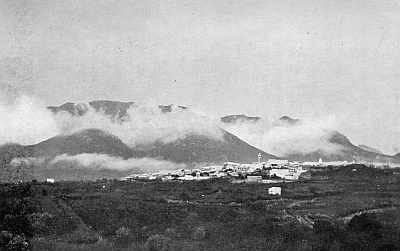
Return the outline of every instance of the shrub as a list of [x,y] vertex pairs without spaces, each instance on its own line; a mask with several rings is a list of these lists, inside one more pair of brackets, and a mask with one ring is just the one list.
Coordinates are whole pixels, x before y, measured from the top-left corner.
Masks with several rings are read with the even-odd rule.
[[170,245],[171,239],[162,235],[155,234],[155,235],[150,236],[146,243],[145,244],[146,248],[150,251],[162,251],[171,250],[171,243]]
[[4,250],[14,251],[22,251],[29,250],[30,248],[28,241],[24,235],[14,235],[11,233],[7,231],[1,231],[0,234],[0,247],[4,248]]
[[3,220],[3,226],[2,226],[4,230],[8,231],[14,235],[23,235],[29,237],[33,236],[33,229],[27,217],[27,215],[19,214],[6,214]]
[[348,231],[359,232],[369,232],[374,234],[375,235],[380,235],[380,232],[382,228],[382,226],[378,220],[377,222],[376,216],[372,214],[362,213],[364,214],[354,216],[350,221],[347,227]]
[[123,237],[128,236],[130,232],[130,228],[126,227],[121,227],[115,231],[115,234],[119,237]]
[[364,213],[364,214],[354,216],[348,224],[347,229],[347,235],[348,237],[346,245],[349,249],[354,250],[374,250],[378,248],[382,243],[382,225],[376,219],[375,215],[369,214]]
[[193,227],[192,238],[195,240],[201,240],[205,238],[206,232],[204,226]]
[[47,233],[49,229],[50,220],[54,218],[54,215],[46,212],[44,213],[35,213],[28,215],[28,219],[32,226],[34,230],[37,234],[40,233]]

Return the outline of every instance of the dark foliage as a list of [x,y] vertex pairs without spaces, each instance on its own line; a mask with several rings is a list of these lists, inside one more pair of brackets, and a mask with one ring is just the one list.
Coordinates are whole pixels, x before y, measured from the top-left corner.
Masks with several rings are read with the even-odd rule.
[[31,186],[27,182],[22,184],[14,185],[4,185],[0,187],[0,233],[1,231],[0,241],[5,250],[27,250],[28,246],[28,238],[32,237],[34,233],[34,229],[29,220],[29,215],[36,211],[36,207],[35,207],[31,197],[32,195],[30,190]]

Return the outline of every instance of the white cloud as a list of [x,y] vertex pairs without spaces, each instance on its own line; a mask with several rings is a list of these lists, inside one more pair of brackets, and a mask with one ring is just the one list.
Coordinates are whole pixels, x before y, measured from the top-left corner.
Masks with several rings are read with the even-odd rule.
[[114,157],[103,154],[82,154],[70,156],[65,154],[56,157],[48,163],[51,166],[60,163],[68,162],[77,165],[77,167],[81,167],[93,169],[106,169],[122,171],[129,170],[135,170],[141,172],[153,172],[163,170],[170,170],[175,169],[186,168],[186,164],[179,164],[168,161],[162,160],[158,160],[150,158],[135,158],[125,159],[118,157]]
[[330,153],[334,153],[341,149],[338,145],[329,142],[330,136],[336,125],[336,119],[333,117],[327,117],[323,119],[311,121],[302,121],[301,123],[294,125],[286,125],[283,123],[274,123],[267,119],[261,119],[256,122],[242,122],[230,124],[224,124],[220,126],[236,135],[243,140],[252,145],[263,150],[264,151],[279,156],[284,156],[287,154],[295,152],[308,153],[320,150]]
[[27,145],[28,144],[35,144],[54,136],[59,133],[59,129],[58,125],[54,119],[53,114],[38,100],[30,96],[22,95],[11,105],[0,103],[0,144],[11,142]]
[[133,107],[128,110],[128,117],[123,121],[113,120],[109,117],[90,108],[86,114],[80,117],[75,117],[65,112],[58,113],[55,117],[57,123],[65,134],[70,134],[83,129],[92,128],[96,128],[117,136],[126,144],[130,146],[134,146],[140,144],[147,144],[159,141],[165,143],[173,142],[178,139],[184,139],[188,134],[193,133],[207,136],[218,139],[222,139],[222,131],[211,120],[186,110],[173,107],[172,112],[168,113],[164,113],[157,107],[147,107],[143,108]]
[[10,165],[15,167],[16,166],[24,165],[25,166],[32,166],[30,165],[36,166],[41,165],[45,163],[45,158],[41,158],[27,157],[25,158],[14,158],[10,163]]
[[165,143],[173,142],[178,139],[184,139],[188,134],[193,133],[210,137],[217,139],[222,139],[223,134],[216,124],[209,119],[187,110],[180,109],[174,106],[171,113],[163,113],[158,106],[138,108],[139,107],[133,107],[128,110],[128,117],[123,121],[113,119],[102,112],[97,112],[87,104],[89,110],[84,115],[79,117],[73,116],[67,112],[61,112],[54,114],[46,108],[43,102],[31,96],[21,95],[12,105],[0,104],[0,145],[11,142],[26,145],[38,143],[42,141],[60,134],[72,134],[83,129],[93,128],[102,130],[118,137],[126,144],[130,146],[134,146],[140,144],[149,144],[159,141]]

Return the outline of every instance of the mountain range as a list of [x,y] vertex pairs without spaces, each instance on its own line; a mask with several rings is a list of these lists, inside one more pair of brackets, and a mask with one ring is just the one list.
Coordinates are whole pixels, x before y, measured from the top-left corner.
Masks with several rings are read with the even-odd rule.
[[[221,126],[215,125],[213,129],[220,137],[208,134],[206,126],[198,128],[205,118],[194,113],[187,106],[159,105],[158,112],[154,110],[147,113],[145,118],[139,118],[152,126],[157,120],[172,119],[177,127],[186,122],[185,130],[174,132],[177,136],[171,138],[171,132],[162,127],[158,132],[162,136],[151,140],[131,144],[121,136],[132,134],[131,130],[116,135],[109,126],[106,131],[96,126],[92,128],[85,127],[70,133],[61,134],[34,145],[7,144],[0,147],[1,162],[0,163],[3,168],[10,165],[14,158],[23,159],[38,159],[48,165],[40,175],[57,176],[57,168],[63,168],[63,173],[59,178],[68,179],[73,179],[85,177],[91,179],[107,176],[112,176],[113,172],[103,166],[98,170],[92,167],[86,170],[83,166],[66,169],[65,166],[55,165],[50,165],[56,159],[61,157],[66,158],[72,156],[84,156],[90,159],[99,156],[105,156],[129,163],[134,159],[150,159],[162,164],[175,163],[189,168],[201,165],[218,165],[228,161],[244,163],[250,163],[257,160],[257,156],[260,152],[263,160],[284,158],[294,161],[315,161],[322,157],[324,161],[347,160],[353,160],[371,162],[400,162],[400,154],[393,156],[385,155],[371,148],[355,146],[346,136],[335,131],[327,131],[328,139],[319,144],[330,144],[337,147],[337,151],[327,153],[322,145],[320,149],[306,152],[300,151],[287,151],[279,156],[261,147],[257,147],[240,132],[236,134],[224,127],[224,125],[240,125],[248,123],[255,125],[263,122],[261,117],[250,117],[243,114],[226,116],[221,118]],[[97,100],[87,103],[66,103],[60,106],[51,106],[47,108],[55,114],[67,113],[71,118],[80,119],[92,112],[99,114],[117,126],[129,123],[134,129],[139,120],[132,120],[132,109],[140,109],[134,102],[123,102],[103,100]],[[303,129],[301,120],[284,116],[272,124],[273,129],[296,131],[299,127]],[[153,132],[144,130],[137,134],[143,137],[151,138]],[[126,168],[115,170],[114,175],[120,171],[132,171]],[[158,117],[154,120],[149,119],[153,115]],[[133,169],[143,171],[146,167]],[[192,123],[187,123],[191,118],[195,118]],[[164,135],[169,136],[168,140],[163,139]],[[36,168],[41,168],[38,164]]]
[[[371,162],[375,163],[379,162],[384,163],[399,163],[399,154],[392,156],[386,155],[379,151],[373,148],[361,145],[362,146],[356,146],[344,135],[336,131],[325,129],[323,129],[324,132],[321,138],[314,146],[315,150],[306,152],[301,149],[297,149],[291,148],[282,155],[280,157],[294,161],[298,161],[302,162],[309,161],[315,161],[321,158],[325,161],[348,161]],[[283,130],[275,130],[278,132],[289,130],[297,136],[298,132],[305,128],[309,131],[303,132],[306,135],[300,140],[304,141],[308,141],[308,136],[313,134],[312,130],[316,128],[312,126],[305,126],[301,120],[297,119],[293,119],[287,116],[283,116],[272,124],[273,128],[283,128]],[[259,123],[261,118],[257,117],[256,121],[253,117],[248,117],[244,115],[231,115],[221,118],[221,122],[228,124],[235,124],[239,126],[242,124],[252,125]],[[334,148],[334,151],[330,151],[324,150],[328,144],[332,148]],[[299,139],[296,139],[294,143],[298,143]],[[252,138],[247,142],[251,144]],[[236,130],[239,131],[238,135],[240,138],[240,130]],[[246,141],[246,136],[242,138]],[[289,139],[288,144],[292,143]],[[265,134],[263,130],[261,134]]]

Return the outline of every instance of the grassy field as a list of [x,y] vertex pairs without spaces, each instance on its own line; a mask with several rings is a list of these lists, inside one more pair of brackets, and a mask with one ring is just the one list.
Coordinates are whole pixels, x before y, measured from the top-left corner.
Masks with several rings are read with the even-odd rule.
[[[246,183],[234,184],[227,179],[219,179],[196,181],[100,182],[59,182],[54,184],[40,183],[29,183],[18,186],[3,185],[0,190],[4,198],[0,217],[9,219],[11,215],[20,215],[27,218],[31,228],[25,233],[12,229],[3,221],[0,226],[2,230],[25,236],[29,245],[26,250],[225,250],[400,250],[400,176],[392,170],[379,170],[360,165],[354,165],[338,169],[314,170],[310,179],[297,182],[279,184],[282,188],[282,196],[268,195],[268,188],[277,184]],[[15,201],[22,205],[25,209],[14,209]],[[2,236],[3,245],[11,238]],[[16,222],[22,218],[11,218]]]

